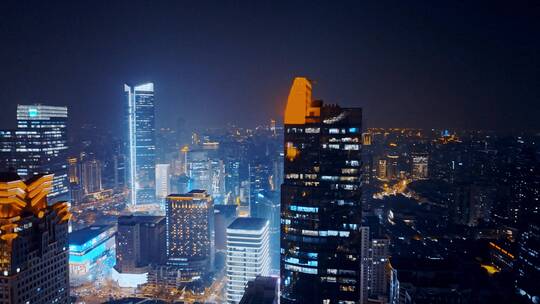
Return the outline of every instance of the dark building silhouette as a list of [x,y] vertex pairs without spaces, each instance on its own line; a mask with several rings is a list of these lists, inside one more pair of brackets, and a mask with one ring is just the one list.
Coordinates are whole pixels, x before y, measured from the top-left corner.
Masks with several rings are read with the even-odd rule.
[[526,298],[533,303],[540,303],[540,220],[540,216],[530,218],[528,225],[521,234],[520,238],[518,241],[518,255],[516,263],[516,286],[518,293]]
[[237,217],[237,205],[215,205],[214,208],[215,240],[215,248],[216,252],[226,252],[227,247],[226,240],[226,229]]
[[285,149],[284,182],[281,189],[281,303],[355,303],[360,301],[361,293],[361,239],[360,235],[361,217],[361,142],[362,112],[360,108],[342,108],[336,105],[324,105],[322,101],[314,101],[311,97],[311,84],[306,78],[295,78],[290,92],[285,113]]
[[273,277],[268,277],[258,276],[253,280],[248,282],[243,296],[239,304],[277,304],[279,299],[279,287],[277,278]]
[[166,222],[165,217],[159,216],[138,216],[130,215],[128,216],[120,216],[118,219],[118,230],[116,238],[116,244],[117,260],[115,268],[118,272],[123,273],[139,272],[139,268],[154,264],[164,263],[166,259]]

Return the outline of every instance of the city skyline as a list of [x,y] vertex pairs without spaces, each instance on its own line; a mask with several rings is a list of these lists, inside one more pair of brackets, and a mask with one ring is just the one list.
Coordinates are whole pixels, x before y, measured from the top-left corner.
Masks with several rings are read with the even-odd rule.
[[45,3],[31,0],[0,3],[0,84],[0,276],[0,304],[58,303],[95,304],[152,303],[265,304],[323,304],[540,303],[540,128],[540,55],[540,7],[539,3],[391,1],[210,1],[202,2],[133,0]]

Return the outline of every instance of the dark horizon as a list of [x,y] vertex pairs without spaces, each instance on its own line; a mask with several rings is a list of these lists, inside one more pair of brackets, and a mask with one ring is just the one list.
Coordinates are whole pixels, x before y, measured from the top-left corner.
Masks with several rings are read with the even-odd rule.
[[0,123],[0,128],[14,128],[16,104],[38,103],[69,106],[70,123],[76,127],[88,122],[117,130],[121,124],[124,83],[154,82],[158,127],[174,127],[177,119],[182,118],[192,127],[220,127],[232,122],[240,126],[255,126],[276,118],[281,121],[289,87],[295,76],[304,76],[314,80],[314,97],[345,106],[363,107],[366,127],[391,127],[510,130],[539,130],[540,67],[539,54],[540,5],[524,2],[508,7],[504,2],[476,3],[432,3],[427,1],[370,3],[341,2],[337,3],[300,1],[272,3],[223,2],[128,2],[56,3],[8,1],[0,4],[4,16],[0,24],[0,37],[4,44],[0,51],[1,103],[6,120]]

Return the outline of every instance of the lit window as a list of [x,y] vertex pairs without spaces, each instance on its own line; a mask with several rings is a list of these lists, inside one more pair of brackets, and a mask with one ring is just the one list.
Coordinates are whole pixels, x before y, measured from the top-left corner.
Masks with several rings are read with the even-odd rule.
[[339,129],[337,128],[332,128],[328,130],[329,134],[339,134]]

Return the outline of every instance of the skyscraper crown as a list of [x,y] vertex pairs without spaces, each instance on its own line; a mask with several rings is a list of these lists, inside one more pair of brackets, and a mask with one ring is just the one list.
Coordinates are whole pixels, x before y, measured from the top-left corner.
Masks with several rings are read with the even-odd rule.
[[56,203],[51,206],[47,206],[47,194],[52,190],[53,174],[43,174],[37,175],[25,181],[20,178],[16,173],[0,173],[0,239],[6,241],[11,241],[17,237],[17,233],[18,223],[22,217],[29,216],[35,216],[41,219],[48,210],[55,210],[60,222],[68,221],[71,217],[67,202],[60,202]]

